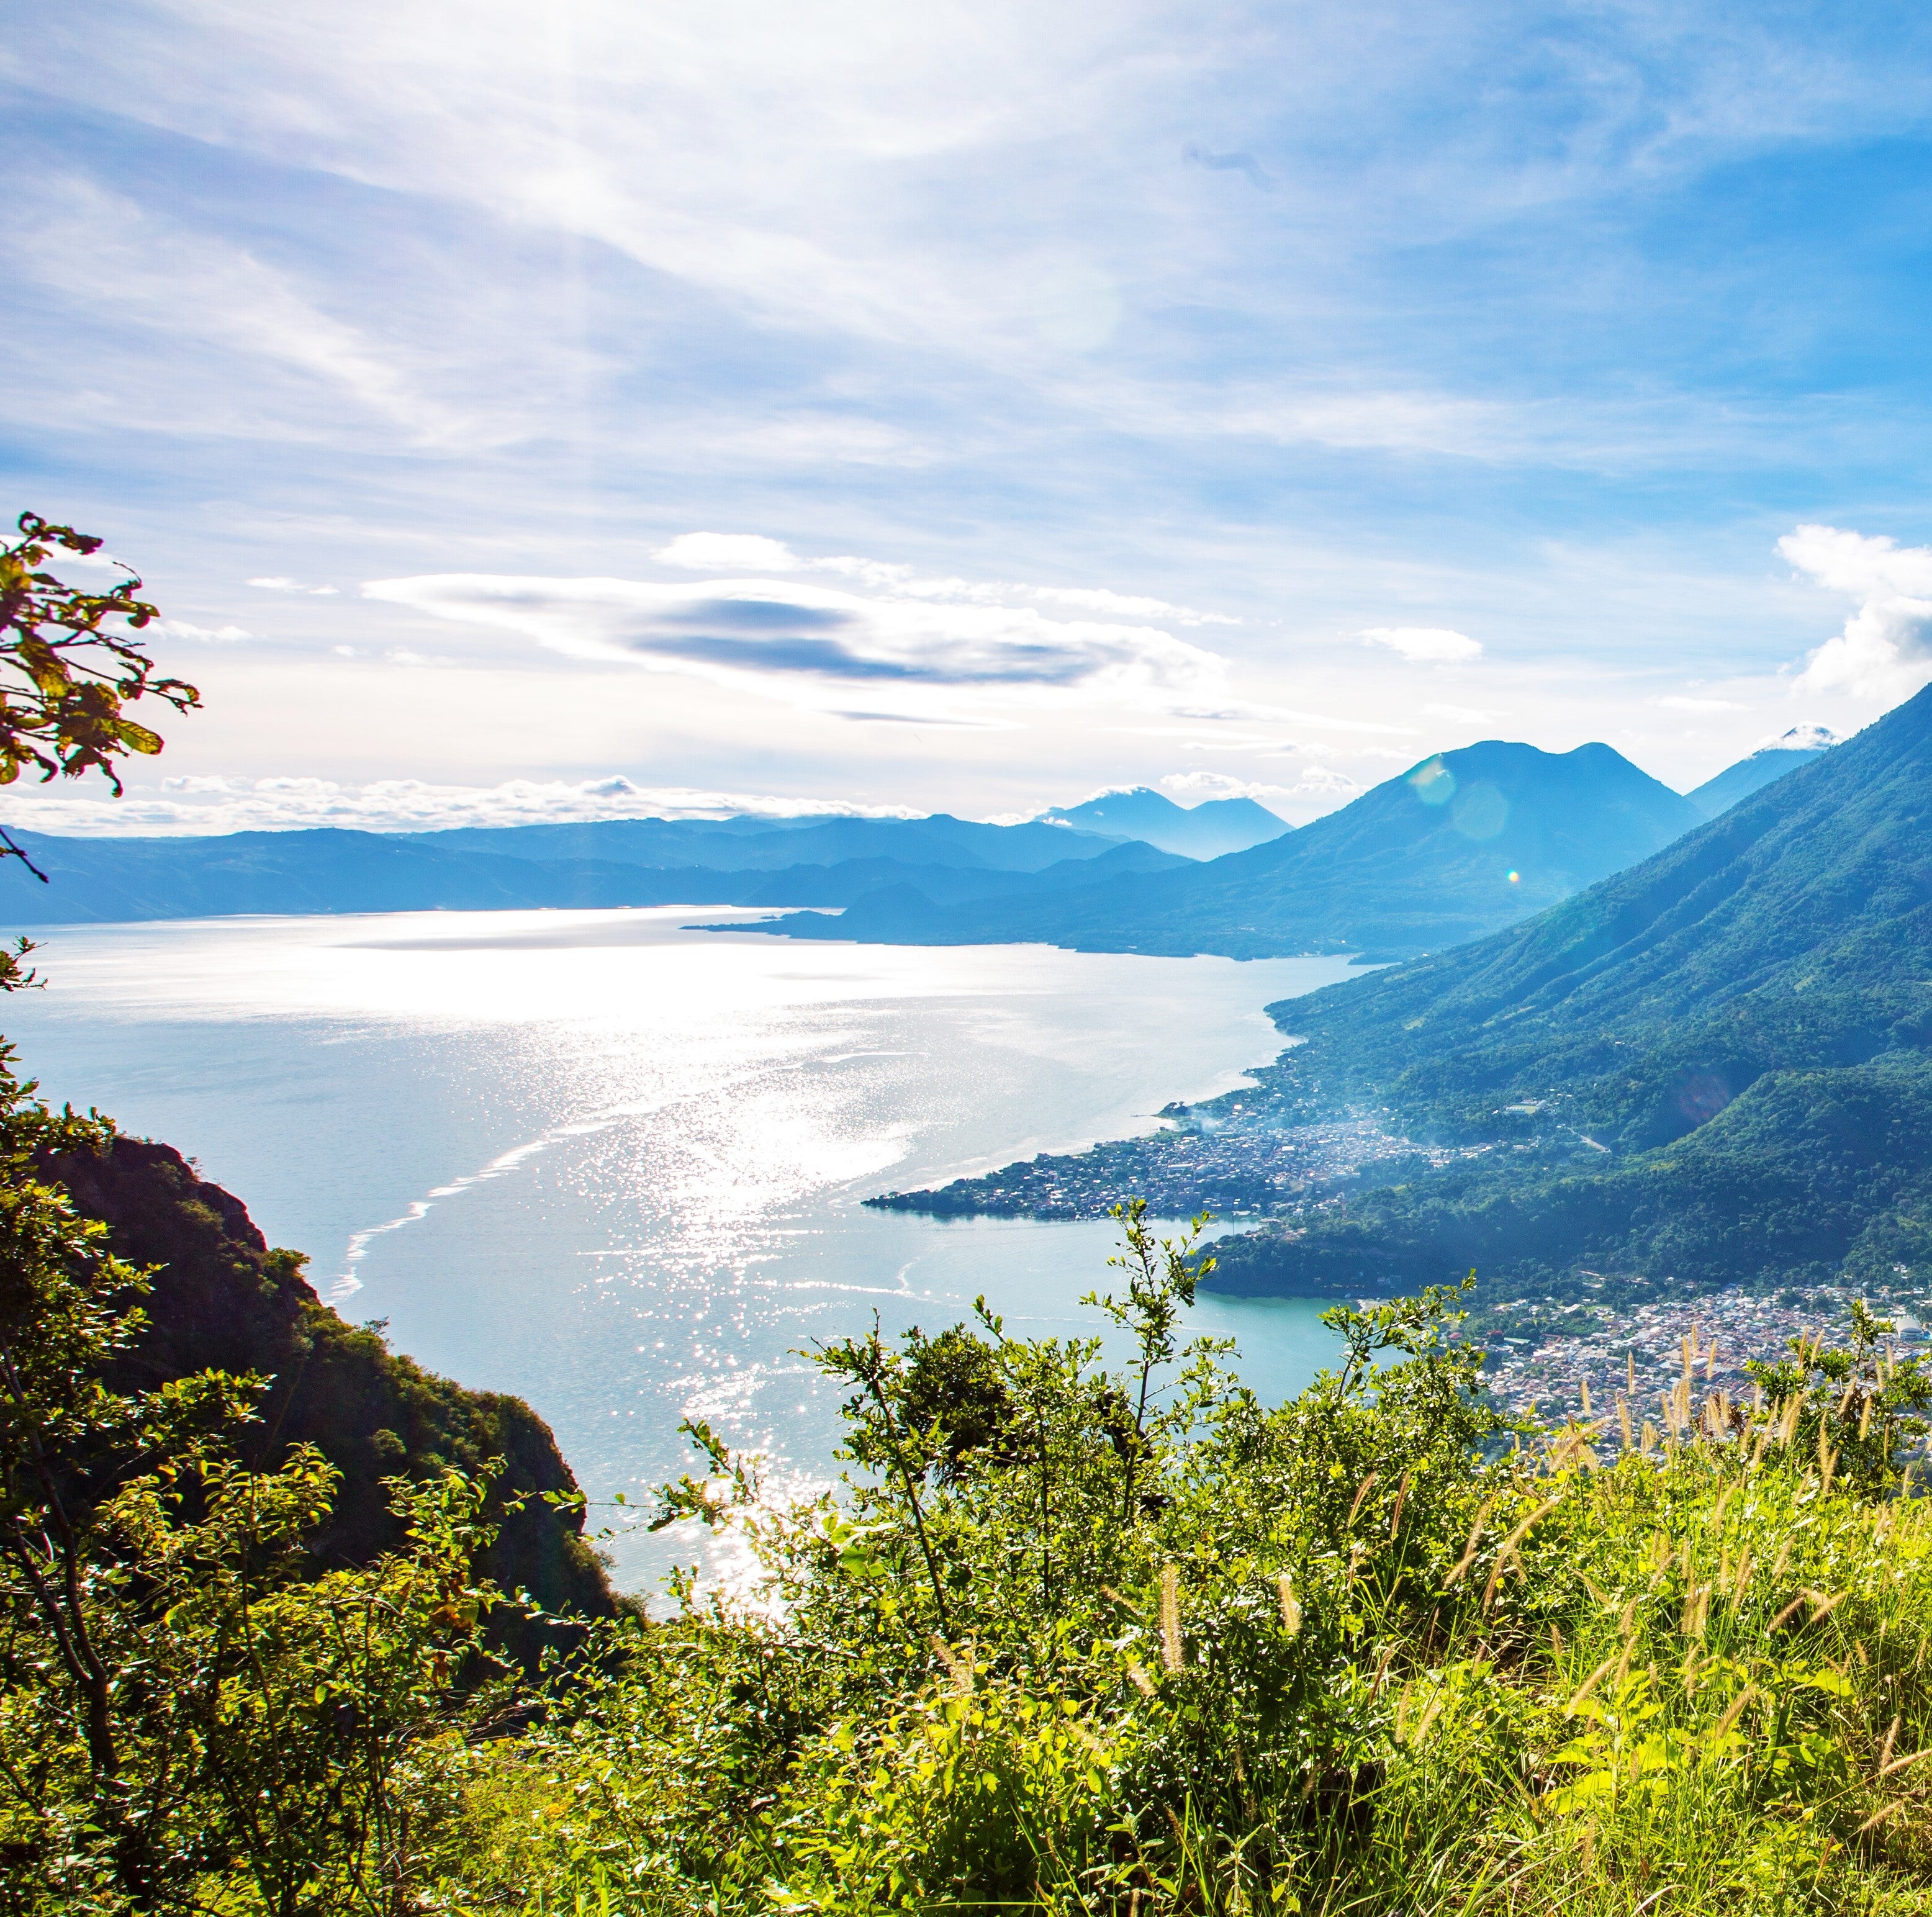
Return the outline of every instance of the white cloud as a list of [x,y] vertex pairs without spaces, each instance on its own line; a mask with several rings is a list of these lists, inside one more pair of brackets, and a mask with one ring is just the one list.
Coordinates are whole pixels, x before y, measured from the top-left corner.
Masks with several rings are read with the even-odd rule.
[[1154,627],[1050,619],[1032,608],[868,596],[818,584],[739,578],[674,585],[625,580],[452,574],[368,581],[364,594],[451,620],[518,633],[566,656],[689,674],[820,710],[839,710],[862,686],[868,712],[956,716],[962,696],[984,703],[1090,703],[1098,698],[1165,707],[1220,692],[1225,664],[1218,656]]
[[230,623],[216,628],[205,628],[183,620],[164,618],[152,622],[145,631],[170,638],[200,643],[230,643],[246,640],[254,637],[247,629]]
[[1267,782],[1244,780],[1210,770],[1162,775],[1160,785],[1177,794],[1195,795],[1202,800],[1246,796],[1264,802],[1268,799],[1292,796],[1292,788]]
[[694,571],[724,572],[786,572],[797,570],[802,563],[784,543],[758,535],[694,532],[678,536],[653,554],[660,562]]
[[1306,767],[1293,785],[1242,779],[1209,770],[1163,775],[1160,784],[1174,793],[1197,794],[1202,800],[1245,796],[1268,805],[1270,801],[1320,800],[1352,797],[1364,789],[1358,782],[1334,768],[1317,765]]
[[1207,613],[1145,596],[1121,594],[1104,588],[1064,588],[1019,586],[1011,589],[1018,592],[1025,592],[1052,604],[1069,605],[1126,617],[1172,619],[1184,625],[1216,624],[1235,626],[1242,622],[1231,616]]
[[1828,726],[1813,722],[1804,722],[1791,727],[1782,733],[1762,738],[1752,748],[1754,752],[1770,749],[1786,750],[1823,750],[1843,742],[1843,736]]
[[284,777],[256,779],[196,774],[164,778],[156,792],[133,790],[119,801],[12,792],[0,799],[0,820],[26,829],[76,836],[182,836],[331,826],[381,831],[434,830],[462,826],[490,826],[645,818],[708,818],[745,814],[779,818],[811,816],[914,817],[906,807],[864,806],[847,801],[670,787],[644,787],[619,774],[573,782],[519,779],[486,788],[401,778],[351,785],[317,778]]
[[1698,713],[1742,710],[1745,709],[1739,702],[1720,698],[1702,698],[1688,695],[1670,695],[1657,698],[1650,702],[1663,709],[1687,713]]
[[1364,641],[1389,648],[1412,663],[1450,663],[1466,662],[1480,656],[1484,649],[1479,641],[1450,628],[1399,627],[1366,628],[1357,635]]
[[1807,693],[1844,690],[1858,697],[1893,700],[1918,688],[1932,663],[1932,547],[1900,548],[1891,537],[1869,537],[1823,525],[1804,524],[1779,540],[1778,550],[1795,568],[1824,588],[1858,602],[1840,632],[1810,653],[1795,687]]
[[337,592],[338,588],[328,585],[311,586],[287,576],[274,575],[251,578],[246,581],[247,585],[256,589],[284,593],[314,596],[332,596]]
[[1485,722],[1499,716],[1493,711],[1450,704],[1427,703],[1420,709],[1426,715],[1461,722],[1475,724]]

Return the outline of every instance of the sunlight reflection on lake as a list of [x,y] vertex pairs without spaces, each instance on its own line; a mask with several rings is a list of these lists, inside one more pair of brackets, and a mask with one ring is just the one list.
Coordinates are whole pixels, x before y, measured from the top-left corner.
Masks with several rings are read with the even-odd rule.
[[[316,1287],[353,1318],[386,1317],[394,1346],[465,1383],[524,1395],[549,1422],[590,1496],[639,1498],[687,1467],[676,1421],[698,1415],[802,1480],[826,1474],[835,1406],[796,1349],[881,1318],[888,1330],[953,1322],[982,1293],[1016,1331],[1072,1334],[1096,1328],[1078,1298],[1105,1280],[1112,1225],[928,1220],[862,1209],[862,1198],[1150,1129],[1162,1104],[1223,1090],[1280,1048],[1262,1005],[1345,975],[1340,958],[1234,962],[1070,953],[1040,946],[934,949],[808,944],[687,929],[733,915],[709,908],[590,913],[436,914],[55,928],[40,935],[52,989],[10,1004],[8,1028],[48,1096],[108,1111],[130,1132],[166,1139],[244,1200],[272,1241],[307,1250]],[[1203,1300],[1197,1328],[1238,1337],[1243,1374],[1270,1397],[1298,1388],[1332,1347],[1304,1301]],[[614,1543],[621,1580],[642,1583],[697,1546],[634,1533]]]

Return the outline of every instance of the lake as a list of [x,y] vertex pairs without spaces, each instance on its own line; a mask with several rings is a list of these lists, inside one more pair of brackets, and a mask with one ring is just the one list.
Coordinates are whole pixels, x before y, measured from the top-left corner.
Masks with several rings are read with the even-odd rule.
[[[1162,1105],[1226,1090],[1280,1047],[1262,1006],[1346,976],[1344,959],[1180,960],[1019,946],[935,949],[810,944],[690,928],[734,915],[704,909],[417,914],[56,928],[36,934],[50,988],[10,1001],[6,1026],[49,1099],[100,1107],[129,1132],[171,1142],[245,1202],[271,1242],[304,1250],[317,1291],[352,1319],[386,1318],[394,1347],[466,1384],[520,1394],[546,1418],[591,1498],[639,1499],[688,1466],[678,1420],[704,1416],[734,1445],[765,1453],[776,1482],[822,1481],[836,1438],[836,1399],[797,1350],[867,1326],[936,1328],[968,1316],[978,1294],[1024,1334],[1096,1331],[1079,1295],[1106,1281],[1112,1224],[928,1220],[862,1209],[862,1198],[1154,1128]],[[1268,1396],[1297,1390],[1334,1348],[1308,1301],[1202,1299],[1195,1327],[1239,1340],[1241,1374]],[[632,1527],[610,1540],[619,1582],[636,1588],[702,1552],[704,1540]]]

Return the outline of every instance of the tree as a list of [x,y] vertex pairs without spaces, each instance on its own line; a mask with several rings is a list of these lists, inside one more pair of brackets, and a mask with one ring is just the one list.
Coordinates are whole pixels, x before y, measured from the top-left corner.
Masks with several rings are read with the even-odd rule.
[[[184,681],[160,674],[136,637],[159,616],[157,608],[139,597],[143,581],[130,571],[102,592],[68,585],[46,566],[56,549],[89,560],[101,550],[103,539],[23,511],[17,522],[19,538],[0,545],[0,785],[12,784],[27,770],[38,770],[43,782],[100,772],[118,797],[123,790],[116,763],[128,754],[158,754],[164,743],[159,735],[130,716],[126,709],[147,697],[182,711],[200,706],[198,691]],[[44,883],[46,878],[11,837],[0,828],[0,857],[16,856]]]

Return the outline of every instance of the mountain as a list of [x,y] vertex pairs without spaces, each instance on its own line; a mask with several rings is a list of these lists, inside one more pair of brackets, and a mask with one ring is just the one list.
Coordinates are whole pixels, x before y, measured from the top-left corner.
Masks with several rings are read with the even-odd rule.
[[393,836],[426,850],[543,862],[589,861],[662,868],[694,866],[722,872],[826,865],[861,859],[890,859],[902,863],[1010,871],[1036,871],[1064,860],[1096,855],[1136,834],[1039,820],[1003,826],[940,814],[914,818],[820,816],[793,819],[625,820],[490,828],[464,827]]
[[37,924],[145,920],[227,915],[718,904],[844,907],[886,886],[913,885],[948,903],[1073,887],[1101,872],[1165,868],[1185,862],[1145,846],[1088,872],[1082,862],[1123,852],[1120,839],[1038,821],[1004,828],[939,816],[922,820],[817,819],[766,830],[770,821],[625,821],[398,835],[334,829],[173,838],[62,838],[20,830],[14,835],[50,880],[43,887],[16,861],[6,862],[0,890],[14,919]]
[[1774,780],[1815,760],[1838,741],[1826,728],[1808,725],[1792,728],[1771,746],[1760,748],[1692,790],[1688,796],[1706,818],[1714,817]]
[[1210,860],[1278,838],[1291,830],[1286,823],[1251,799],[1240,797],[1206,801],[1190,808],[1183,808],[1150,788],[1137,788],[1102,794],[1075,807],[1052,809],[1041,816],[1045,820],[1144,842],[1162,850],[1197,860]]
[[1298,1044],[1261,1076],[1278,1119],[1342,1109],[1372,1114],[1449,1162],[1414,1158],[1336,1212],[1228,1244],[1219,1282],[1270,1292],[1386,1288],[1478,1268],[1509,1281],[1629,1288],[1828,1282],[1906,1272],[1932,1283],[1932,689],[1839,748],[1786,775],[1657,855],[1520,926],[1461,949],[1270,1009]]
[[[954,944],[1042,941],[1084,950],[1255,957],[1352,950],[1376,958],[1450,947],[1511,923],[1659,849],[1702,821],[1696,808],[1601,743],[1554,755],[1525,744],[1492,741],[1428,758],[1312,825],[1196,866],[1054,893],[935,910],[932,900],[872,901],[848,931],[885,942]],[[797,917],[767,928],[791,935],[838,937],[837,922]]]

